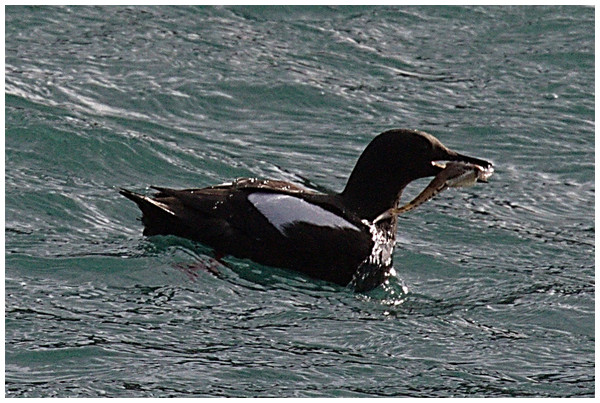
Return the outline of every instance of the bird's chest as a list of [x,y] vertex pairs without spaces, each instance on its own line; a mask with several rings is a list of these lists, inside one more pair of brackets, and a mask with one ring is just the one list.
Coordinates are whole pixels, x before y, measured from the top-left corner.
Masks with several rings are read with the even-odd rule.
[[368,225],[373,241],[373,247],[370,255],[366,260],[368,263],[380,266],[390,266],[392,263],[392,259],[395,243],[395,236],[397,227],[395,219],[394,222],[384,223],[381,225],[376,225],[372,224]]
[[364,224],[368,226],[372,239],[372,247],[371,252],[367,258],[360,264],[349,285],[357,291],[367,291],[380,285],[386,281],[393,273],[393,255],[395,244],[395,237],[397,226],[397,220],[393,219],[377,225],[364,221]]

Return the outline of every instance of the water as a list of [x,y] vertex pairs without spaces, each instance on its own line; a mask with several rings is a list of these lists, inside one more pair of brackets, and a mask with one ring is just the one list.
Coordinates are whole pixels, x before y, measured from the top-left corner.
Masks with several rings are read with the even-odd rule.
[[[594,9],[581,7],[354,7],[350,8],[112,7],[6,7],[5,72],[5,392],[6,396],[161,396],[422,396],[593,396],[595,387],[594,282]],[[328,189],[341,190],[360,152],[377,133],[397,126],[426,130],[459,152],[495,161],[496,172],[489,184],[449,190],[401,218],[395,261],[397,277],[391,284],[364,295],[284,271],[230,258],[219,279],[189,265],[214,264],[203,246],[173,237],[144,239],[137,206],[116,193],[117,186],[143,191],[151,184],[174,187],[206,186],[249,175],[300,182],[300,175]],[[425,179],[408,188],[402,201],[408,201],[428,183]]]

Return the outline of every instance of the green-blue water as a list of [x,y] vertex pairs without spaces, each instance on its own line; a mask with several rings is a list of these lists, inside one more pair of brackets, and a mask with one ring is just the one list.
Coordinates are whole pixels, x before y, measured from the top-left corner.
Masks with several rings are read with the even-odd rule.
[[[422,7],[298,8],[6,7],[5,78],[5,395],[10,396],[535,396],[594,396],[594,283],[594,8],[579,7]],[[495,161],[496,171],[489,184],[448,191],[401,218],[395,260],[397,278],[388,286],[363,295],[288,272],[234,259],[219,268],[223,279],[189,267],[212,263],[205,247],[172,237],[144,239],[137,206],[116,193],[117,186],[145,192],[148,186],[201,187],[249,175],[300,182],[300,175],[331,190],[341,190],[360,152],[377,133],[397,126],[425,130],[460,152]],[[426,180],[406,189],[405,202],[425,187]]]

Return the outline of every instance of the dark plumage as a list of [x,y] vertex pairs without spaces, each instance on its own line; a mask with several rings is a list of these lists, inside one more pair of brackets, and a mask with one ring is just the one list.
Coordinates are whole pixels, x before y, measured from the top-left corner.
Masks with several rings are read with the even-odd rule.
[[338,194],[325,194],[306,189],[294,184],[275,180],[239,179],[231,183],[199,189],[178,190],[155,187],[159,194],[149,197],[121,189],[121,194],[135,202],[143,212],[144,235],[172,234],[198,241],[213,248],[218,254],[247,258],[262,264],[295,270],[311,276],[345,286],[349,284],[358,291],[369,290],[383,283],[390,273],[397,223],[396,216],[372,224],[373,220],[387,210],[397,206],[403,189],[413,180],[438,174],[441,170],[433,161],[462,161],[485,167],[492,166],[489,162],[459,154],[447,148],[433,136],[416,130],[399,129],[387,131],[375,137],[360,156],[344,190]]

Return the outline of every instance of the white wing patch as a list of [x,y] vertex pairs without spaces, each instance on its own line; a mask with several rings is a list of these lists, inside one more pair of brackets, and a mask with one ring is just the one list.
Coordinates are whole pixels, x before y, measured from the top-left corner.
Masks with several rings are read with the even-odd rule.
[[355,230],[360,231],[357,227],[344,219],[320,207],[293,196],[280,194],[256,192],[248,196],[249,201],[255,206],[264,217],[284,235],[286,235],[286,227],[299,223],[307,223],[315,226]]

